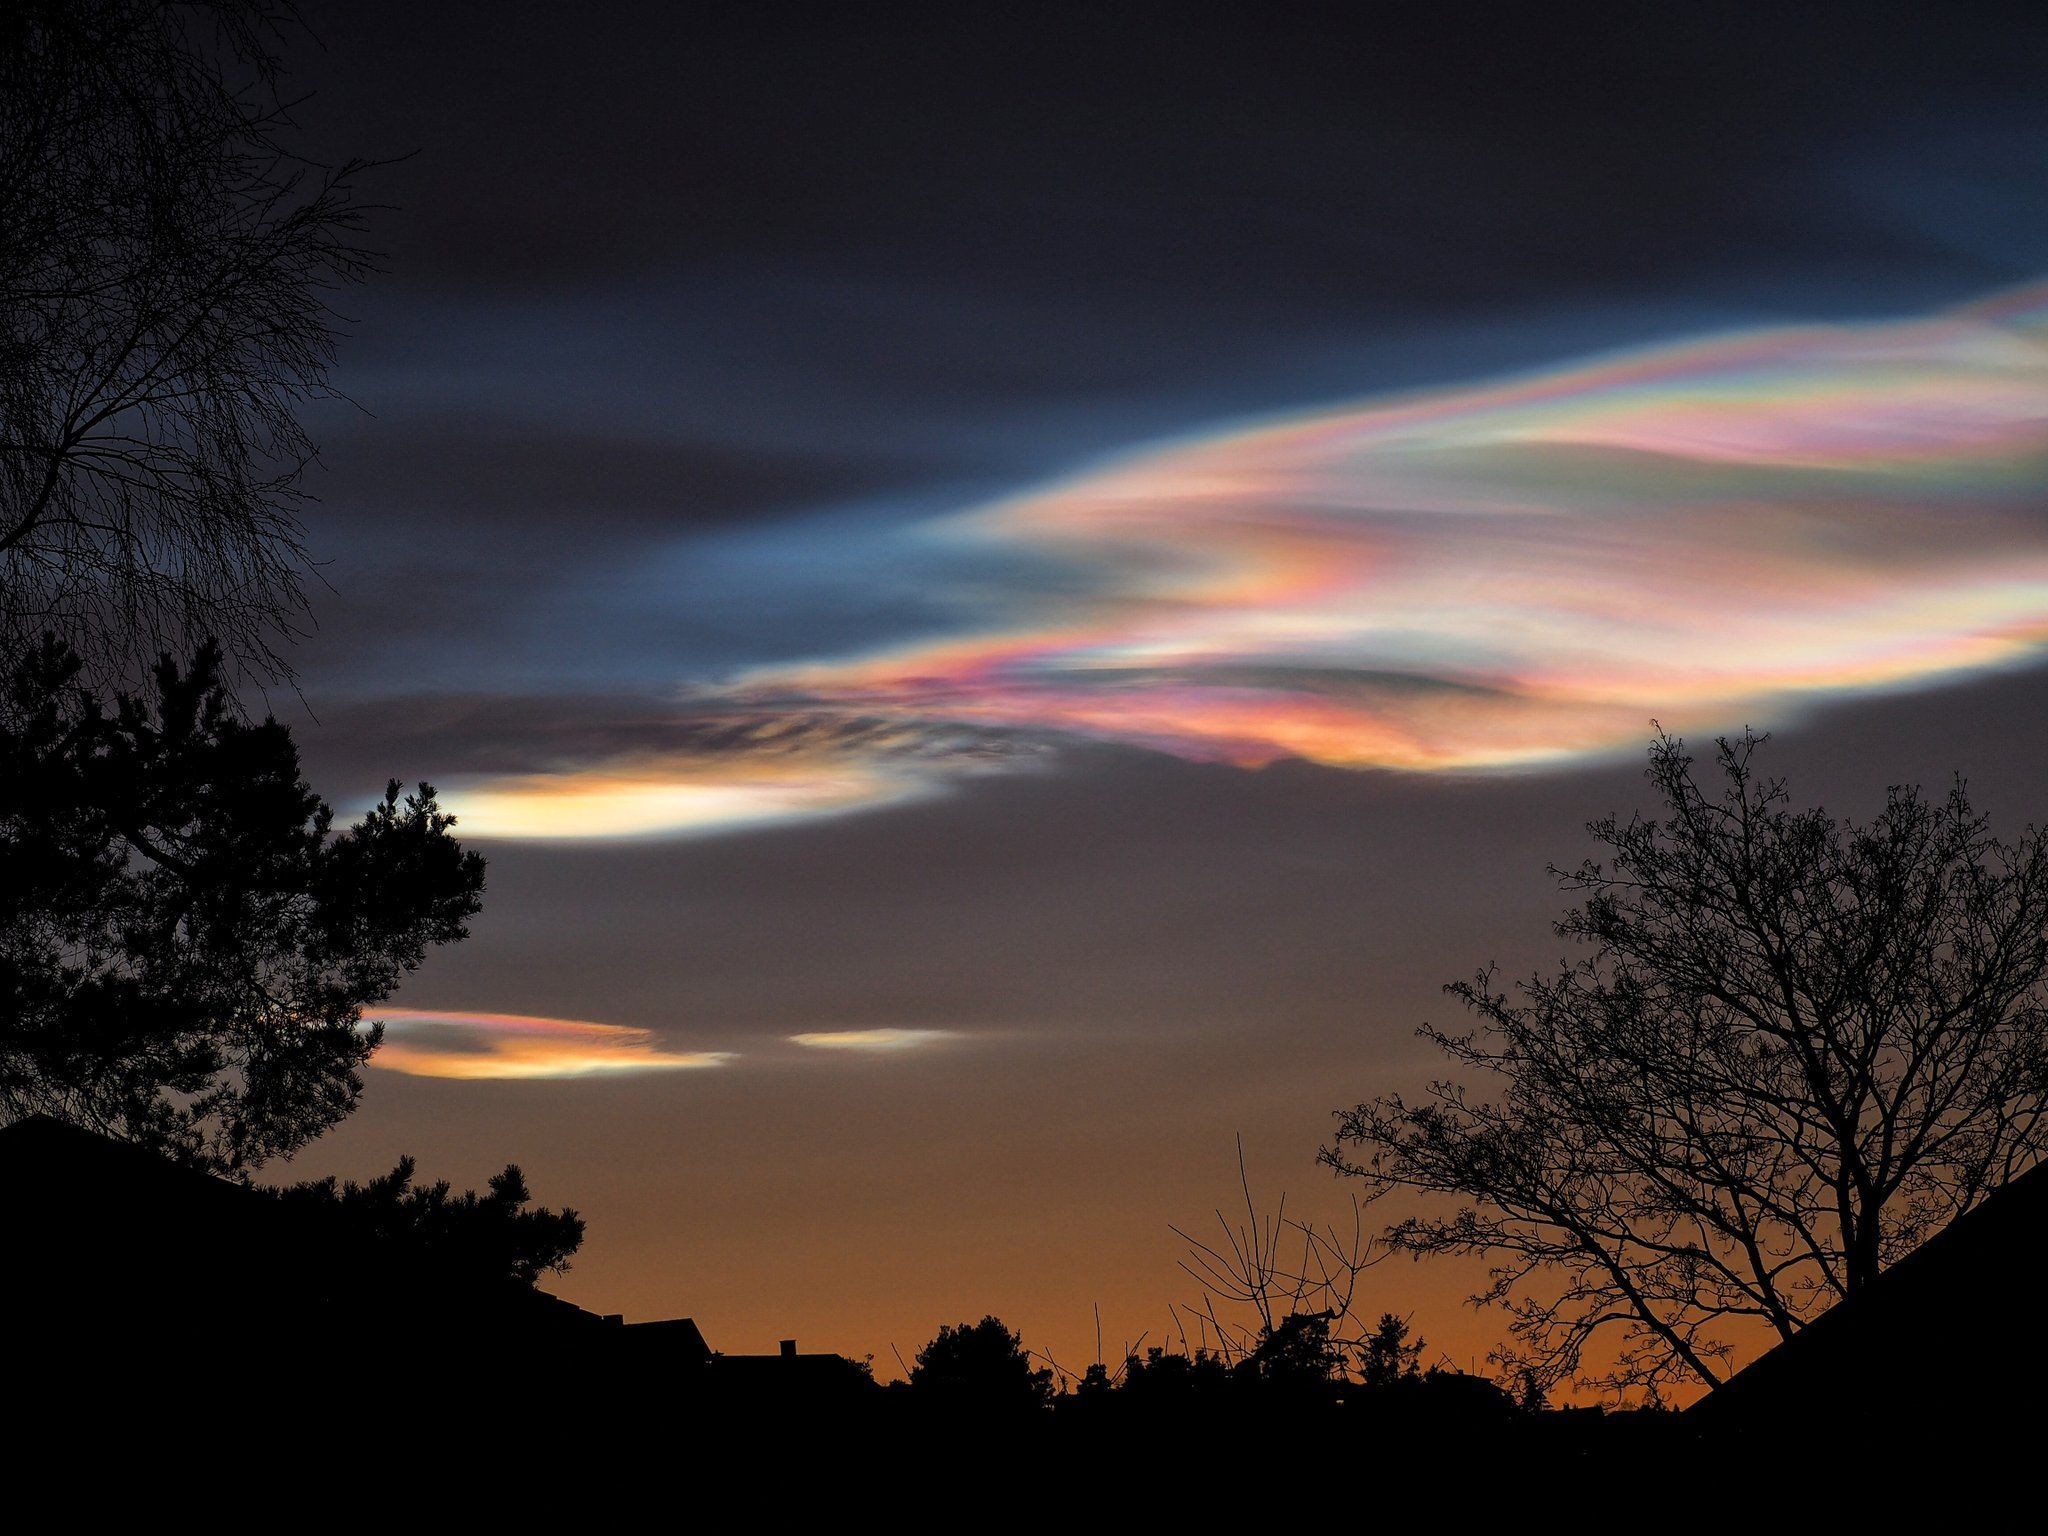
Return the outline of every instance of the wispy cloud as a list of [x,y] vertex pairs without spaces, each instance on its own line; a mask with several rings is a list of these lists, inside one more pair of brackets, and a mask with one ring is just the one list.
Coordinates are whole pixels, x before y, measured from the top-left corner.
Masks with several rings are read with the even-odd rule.
[[473,1080],[504,1079],[558,1079],[718,1067],[733,1059],[733,1053],[718,1051],[677,1052],[662,1047],[650,1030],[587,1021],[497,1013],[447,1012],[393,1008],[374,1015],[386,1025],[386,1038],[371,1062],[376,1066],[410,1076]]
[[1025,612],[940,643],[753,673],[693,706],[745,728],[681,752],[473,786],[455,800],[470,832],[515,836],[704,830],[888,804],[1004,759],[985,744],[1091,738],[1250,767],[1291,756],[1348,767],[1473,771],[1569,760],[1639,741],[1652,715],[1682,728],[1771,723],[1814,699],[1933,680],[2036,658],[2048,640],[2048,524],[2038,492],[2048,465],[2048,288],[2037,288],[1923,320],[1761,331],[1654,349],[1476,386],[1331,410],[1160,448],[923,532],[1074,574]]
[[941,1029],[919,1028],[864,1028],[858,1029],[798,1033],[789,1037],[792,1043],[817,1049],[862,1052],[899,1052],[956,1038],[955,1032]]
[[1011,733],[811,711],[734,716],[714,710],[697,716],[682,714],[665,729],[669,743],[610,758],[591,768],[497,776],[459,789],[456,802],[465,832],[497,837],[590,839],[731,830],[882,806],[926,795],[949,780],[999,767],[1016,768],[1043,749]]

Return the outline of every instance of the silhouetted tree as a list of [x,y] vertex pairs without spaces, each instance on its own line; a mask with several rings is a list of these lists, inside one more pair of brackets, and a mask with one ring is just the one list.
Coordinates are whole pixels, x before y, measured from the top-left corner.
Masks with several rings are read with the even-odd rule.
[[362,1184],[327,1179],[290,1185],[275,1192],[285,1205],[332,1221],[352,1242],[419,1257],[440,1268],[482,1282],[509,1280],[531,1286],[544,1272],[563,1272],[584,1238],[584,1222],[573,1209],[527,1208],[531,1197],[520,1169],[512,1164],[490,1179],[483,1196],[471,1190],[455,1196],[446,1180],[430,1185],[414,1184],[415,1161],[405,1156],[390,1173]]
[[1203,1348],[1188,1352],[1172,1352],[1154,1345],[1141,1357],[1134,1355],[1126,1360],[1119,1390],[1141,1400],[1178,1401],[1199,1397],[1211,1397],[1231,1384],[1231,1372],[1221,1357]]
[[1233,1372],[1241,1381],[1293,1392],[1318,1392],[1344,1379],[1346,1366],[1345,1351],[1332,1334],[1333,1317],[1324,1313],[1290,1313],[1263,1331],[1249,1354],[1237,1362]]
[[184,653],[208,636],[222,640],[231,663],[270,677],[285,672],[272,641],[301,608],[300,476],[315,452],[298,417],[303,402],[323,394],[337,323],[328,299],[369,269],[351,184],[360,164],[321,169],[293,156],[273,45],[289,8],[259,0],[17,0],[0,10],[0,656],[55,633],[82,653],[96,682],[118,677],[164,648]]
[[909,1377],[913,1397],[933,1404],[985,1412],[1019,1412],[1043,1408],[1052,1398],[1052,1370],[1034,1366],[1020,1339],[991,1314],[977,1323],[942,1326],[937,1335],[917,1353]]
[[1096,1399],[1111,1393],[1115,1384],[1105,1362],[1097,1361],[1088,1365],[1079,1381],[1074,1384],[1073,1391],[1076,1396],[1085,1399]]
[[1512,1308],[1514,1344],[1501,1358],[1543,1385],[1580,1373],[1590,1339],[1610,1327],[1620,1334],[1615,1386],[1720,1380],[1728,1323],[1759,1323],[1784,1339],[2040,1155],[2048,1037],[2048,846],[2031,828],[2017,844],[1995,840],[1958,783],[1943,801],[1894,787],[1877,819],[1862,826],[1791,806],[1783,782],[1758,775],[1759,736],[1719,743],[1720,793],[1702,788],[1678,739],[1659,735],[1648,768],[1666,814],[1591,824],[1609,859],[1554,874],[1586,900],[1558,926],[1591,953],[1508,994],[1487,973],[1452,989],[1480,1018],[1475,1034],[1425,1030],[1462,1073],[1414,1104],[1392,1095],[1344,1112],[1328,1162],[1373,1184],[1469,1201],[1448,1217],[1415,1216],[1390,1228],[1389,1240],[1412,1253],[1486,1254],[1496,1262],[1482,1299]]
[[46,642],[0,677],[0,951],[0,1118],[42,1112],[234,1171],[292,1151],[352,1109],[380,1031],[362,1025],[362,1008],[386,996],[432,945],[460,940],[479,905],[484,862],[458,845],[429,785],[401,799],[397,783],[358,824],[337,833],[329,810],[302,781],[291,733],[273,720],[248,724],[233,712],[211,647],[185,671],[164,660],[141,696],[121,695],[110,712],[80,683],[78,658]]
[[1180,1267],[1202,1286],[1202,1298],[1193,1310],[1200,1333],[1229,1364],[1242,1364],[1263,1349],[1268,1361],[1284,1361],[1313,1336],[1321,1341],[1315,1348],[1340,1356],[1360,1340],[1355,1308],[1361,1275],[1384,1259],[1387,1251],[1365,1231],[1362,1209],[1354,1199],[1349,1231],[1333,1223],[1312,1223],[1289,1217],[1285,1192],[1270,1215],[1259,1211],[1249,1183],[1241,1137],[1236,1152],[1245,1217],[1238,1221],[1216,1209],[1220,1238],[1211,1244],[1176,1226],[1169,1228],[1188,1245]]
[[1393,1313],[1384,1313],[1358,1350],[1360,1378],[1367,1388],[1385,1387],[1418,1374],[1419,1359],[1426,1342],[1419,1338],[1410,1341],[1410,1326],[1406,1320]]

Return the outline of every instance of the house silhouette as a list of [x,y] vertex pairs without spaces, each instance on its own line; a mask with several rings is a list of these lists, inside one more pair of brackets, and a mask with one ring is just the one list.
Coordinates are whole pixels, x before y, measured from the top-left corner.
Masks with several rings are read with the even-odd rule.
[[97,1395],[149,1394],[162,1382],[232,1378],[239,1391],[273,1389],[294,1399],[313,1380],[333,1409],[387,1402],[397,1393],[420,1405],[470,1409],[540,1392],[566,1400],[602,1401],[616,1413],[656,1404],[663,1412],[801,1411],[843,1405],[872,1383],[864,1369],[836,1354],[798,1355],[791,1341],[778,1356],[719,1356],[690,1317],[638,1323],[590,1311],[530,1285],[449,1268],[426,1254],[374,1241],[313,1208],[185,1167],[138,1147],[39,1115],[0,1128],[0,1218],[10,1236],[0,1268],[0,1328],[16,1378],[52,1391],[84,1383]]
[[1917,1446],[1950,1445],[1975,1449],[2037,1434],[2041,1410],[2020,1404],[2019,1394],[2036,1392],[2048,1359],[2039,1298],[2048,1250],[2048,1165],[2039,1165],[2013,1179],[1878,1276],[1864,1291],[1821,1314],[1790,1340],[1773,1348],[1686,1412],[1687,1425],[1709,1439],[1817,1446],[1872,1440],[1874,1430],[1907,1431]]

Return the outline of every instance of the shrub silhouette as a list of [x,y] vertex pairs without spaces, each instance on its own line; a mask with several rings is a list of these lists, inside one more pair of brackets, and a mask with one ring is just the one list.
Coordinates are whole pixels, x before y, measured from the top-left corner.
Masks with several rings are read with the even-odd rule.
[[1020,1339],[992,1314],[975,1323],[944,1326],[918,1353],[909,1378],[913,1399],[930,1405],[981,1412],[1023,1413],[1043,1408],[1052,1398],[1052,1374],[1049,1368],[1035,1368]]
[[1293,1313],[1279,1320],[1272,1328],[1265,1330],[1250,1355],[1236,1366],[1239,1377],[1268,1388],[1303,1394],[1317,1393],[1344,1379],[1344,1353],[1333,1339],[1330,1316],[1318,1313]]
[[1154,1345],[1142,1357],[1133,1356],[1127,1359],[1120,1389],[1130,1400],[1165,1405],[1212,1399],[1229,1388],[1232,1379],[1228,1365],[1215,1353],[1199,1349],[1191,1353],[1171,1352]]
[[1360,1350],[1360,1374],[1363,1384],[1369,1388],[1387,1387],[1417,1374],[1419,1358],[1426,1341],[1417,1338],[1410,1342],[1410,1327],[1406,1321],[1394,1313],[1384,1313]]

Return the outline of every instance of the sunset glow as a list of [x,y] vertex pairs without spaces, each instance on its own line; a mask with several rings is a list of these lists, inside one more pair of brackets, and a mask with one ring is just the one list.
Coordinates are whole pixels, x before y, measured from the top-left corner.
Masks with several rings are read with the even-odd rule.
[[[970,1473],[1012,1454],[1100,1469],[1156,1444],[1390,1451],[1404,1481],[1596,1498],[1640,1470],[1740,1518],[1809,1466],[1968,1486],[2029,1457],[1937,1442],[1992,1420],[2030,1439],[2032,1234],[1888,1316],[1884,1272],[2001,1183],[2048,1178],[2048,118],[2048,6],[753,6],[29,1],[0,36],[0,1128],[0,1175],[53,1196],[23,1232],[24,1402],[73,1386],[89,1452],[109,1402],[154,1446],[163,1365],[218,1339],[262,1365],[260,1413],[295,1432],[320,1404],[344,1434],[391,1403],[494,1444],[528,1401],[569,1409],[569,1475],[689,1477],[691,1451],[735,1438],[819,1485],[958,1437]],[[1686,1408],[1842,1301],[1854,1390],[1793,1391],[1783,1425],[1560,1409]],[[71,1130],[164,1149],[247,1187],[162,1212],[136,1145],[95,1154]],[[249,1373],[216,1372],[222,1411],[184,1416],[222,1443]]]

